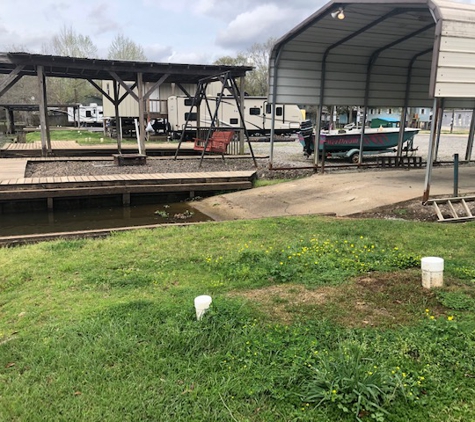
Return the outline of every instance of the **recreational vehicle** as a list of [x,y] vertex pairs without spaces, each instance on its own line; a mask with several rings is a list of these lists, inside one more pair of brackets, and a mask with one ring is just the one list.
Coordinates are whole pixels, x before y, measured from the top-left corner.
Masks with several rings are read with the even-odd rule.
[[68,107],[68,122],[73,123],[78,126],[103,126],[103,107],[94,103],[87,105],[79,105],[76,107]]
[[[185,139],[193,137],[197,126],[197,107],[191,109],[193,98],[178,96],[168,97],[168,119],[170,126],[172,138],[179,138],[186,123],[187,116],[189,118]],[[244,108],[242,112],[246,128],[250,135],[260,135],[269,134],[271,129],[272,107],[265,97],[244,97]],[[275,134],[288,134],[295,133],[300,130],[300,124],[303,120],[303,114],[297,105],[276,105],[275,116]],[[238,108],[234,97],[222,97],[218,110],[216,125],[221,127],[236,128],[242,127]],[[209,111],[204,100],[200,107],[200,127],[209,127],[218,102],[218,97],[208,97]]]

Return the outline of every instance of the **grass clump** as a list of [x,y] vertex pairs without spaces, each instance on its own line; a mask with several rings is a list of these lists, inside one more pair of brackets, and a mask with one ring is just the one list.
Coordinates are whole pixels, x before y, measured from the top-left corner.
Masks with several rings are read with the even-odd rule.
[[336,238],[328,238],[320,239],[317,235],[306,240],[302,239],[292,243],[283,248],[276,248],[259,243],[255,245],[251,242],[243,244],[234,259],[223,259],[222,255],[206,257],[206,262],[210,264],[213,270],[222,274],[223,279],[231,279],[238,280],[243,284],[260,284],[263,280],[280,283],[285,282],[300,282],[310,285],[322,285],[330,283],[342,283],[349,277],[377,270],[391,270],[411,268],[420,264],[420,257],[416,254],[403,252],[396,246],[385,245],[377,247],[374,243],[368,241],[362,236],[343,241]]
[[[106,239],[51,242],[0,250],[0,383],[0,420],[41,421],[45,420],[100,421],[134,420],[177,421],[214,420],[291,421],[417,420],[450,421],[475,419],[473,396],[475,325],[472,309],[475,287],[470,278],[475,240],[472,225],[443,226],[395,221],[339,220],[312,216],[215,223],[116,234]],[[432,292],[421,288],[420,256],[442,256],[446,258],[445,287]],[[212,308],[197,322],[192,301],[200,293],[213,296]]]

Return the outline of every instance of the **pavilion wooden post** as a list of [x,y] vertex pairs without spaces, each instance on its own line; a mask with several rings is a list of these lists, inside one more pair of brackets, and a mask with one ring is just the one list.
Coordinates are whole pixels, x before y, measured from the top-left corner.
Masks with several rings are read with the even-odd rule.
[[119,88],[118,84],[115,79],[114,81],[113,79],[113,85],[114,99],[113,103],[114,105],[115,121],[116,131],[116,135],[118,151],[119,154],[123,154],[122,153],[121,145],[122,141],[121,120],[119,110]]
[[[239,88],[240,96],[239,98],[241,110],[245,110],[244,84],[245,80],[242,76],[239,80]],[[241,129],[239,131],[239,154],[242,155],[244,154],[244,125],[242,121],[240,124]],[[243,113],[245,116],[245,111]]]
[[7,118],[7,133],[12,134],[16,133],[15,132],[14,116],[13,109],[9,108],[8,107],[6,116]]
[[46,81],[43,66],[38,66],[37,69],[38,84],[39,98],[39,112],[41,132],[42,154],[44,156],[46,156],[52,152],[50,136],[48,124],[47,113],[46,85]]
[[137,84],[138,98],[139,120],[139,154],[146,155],[145,138],[145,109],[144,94],[143,73],[137,73]]

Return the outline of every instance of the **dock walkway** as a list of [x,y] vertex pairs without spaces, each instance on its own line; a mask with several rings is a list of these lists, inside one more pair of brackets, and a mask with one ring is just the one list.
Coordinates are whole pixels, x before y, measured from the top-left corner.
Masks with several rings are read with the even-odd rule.
[[[109,143],[89,145],[81,145],[74,141],[51,141],[52,156],[56,157],[67,156],[110,156],[118,152],[117,144]],[[42,154],[42,146],[40,141],[26,143],[6,143],[0,150],[0,158],[23,157],[40,157]],[[174,155],[177,147],[177,143],[169,142],[158,143],[150,142],[146,142],[146,152],[148,156],[153,156]],[[184,142],[180,147],[179,155],[187,155],[191,154],[196,156],[197,152],[193,148],[194,144],[189,142]],[[123,143],[121,147],[122,152],[126,154],[134,153],[138,153],[138,146],[133,143]]]
[[28,161],[27,159],[15,158],[9,159],[0,159],[0,181],[11,179],[19,179],[24,177],[25,175],[26,166]]
[[[28,161],[44,161],[113,160],[112,154],[117,153],[117,146],[113,144],[82,146],[73,141],[52,141],[52,148],[54,152],[51,157],[41,157],[41,142],[5,144],[0,150],[0,157],[11,157],[9,158],[0,158],[0,213],[10,209],[10,203],[33,201],[46,201],[47,209],[53,209],[55,201],[59,199],[113,196],[121,196],[123,205],[131,205],[131,197],[138,195],[183,193],[191,197],[207,192],[232,191],[252,188],[253,182],[256,176],[256,171],[237,171],[205,172],[136,174],[90,175],[58,177],[41,177],[25,178],[25,172]],[[154,160],[166,159],[176,153],[177,143],[147,143],[147,154],[152,153]],[[192,143],[188,143],[180,148],[180,154],[185,152],[179,159],[197,159]],[[137,152],[137,146],[129,143],[121,146],[124,154]]]

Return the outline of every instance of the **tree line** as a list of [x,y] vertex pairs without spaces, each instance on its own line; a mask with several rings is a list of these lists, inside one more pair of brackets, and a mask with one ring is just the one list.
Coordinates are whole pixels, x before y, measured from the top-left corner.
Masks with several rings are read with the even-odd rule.
[[[236,57],[226,56],[218,58],[213,64],[219,65],[248,66],[253,66],[254,70],[247,75],[244,90],[247,95],[267,96],[268,74],[268,61],[274,39],[270,39],[264,43],[256,43],[245,51],[237,53]],[[42,47],[42,54],[84,58],[98,58],[98,50],[90,36],[77,33],[72,27],[63,26],[59,33],[53,36],[50,42]],[[76,79],[58,78],[48,78],[47,89],[48,103],[53,104],[85,103],[98,94],[88,81]],[[122,34],[117,34],[111,43],[108,50],[107,59],[139,61],[148,61],[144,48]],[[1,103],[37,103],[37,81],[35,77],[24,77],[2,97]],[[28,52],[28,48],[13,46],[9,51],[19,51]],[[5,78],[5,75],[0,75],[0,78]]]

